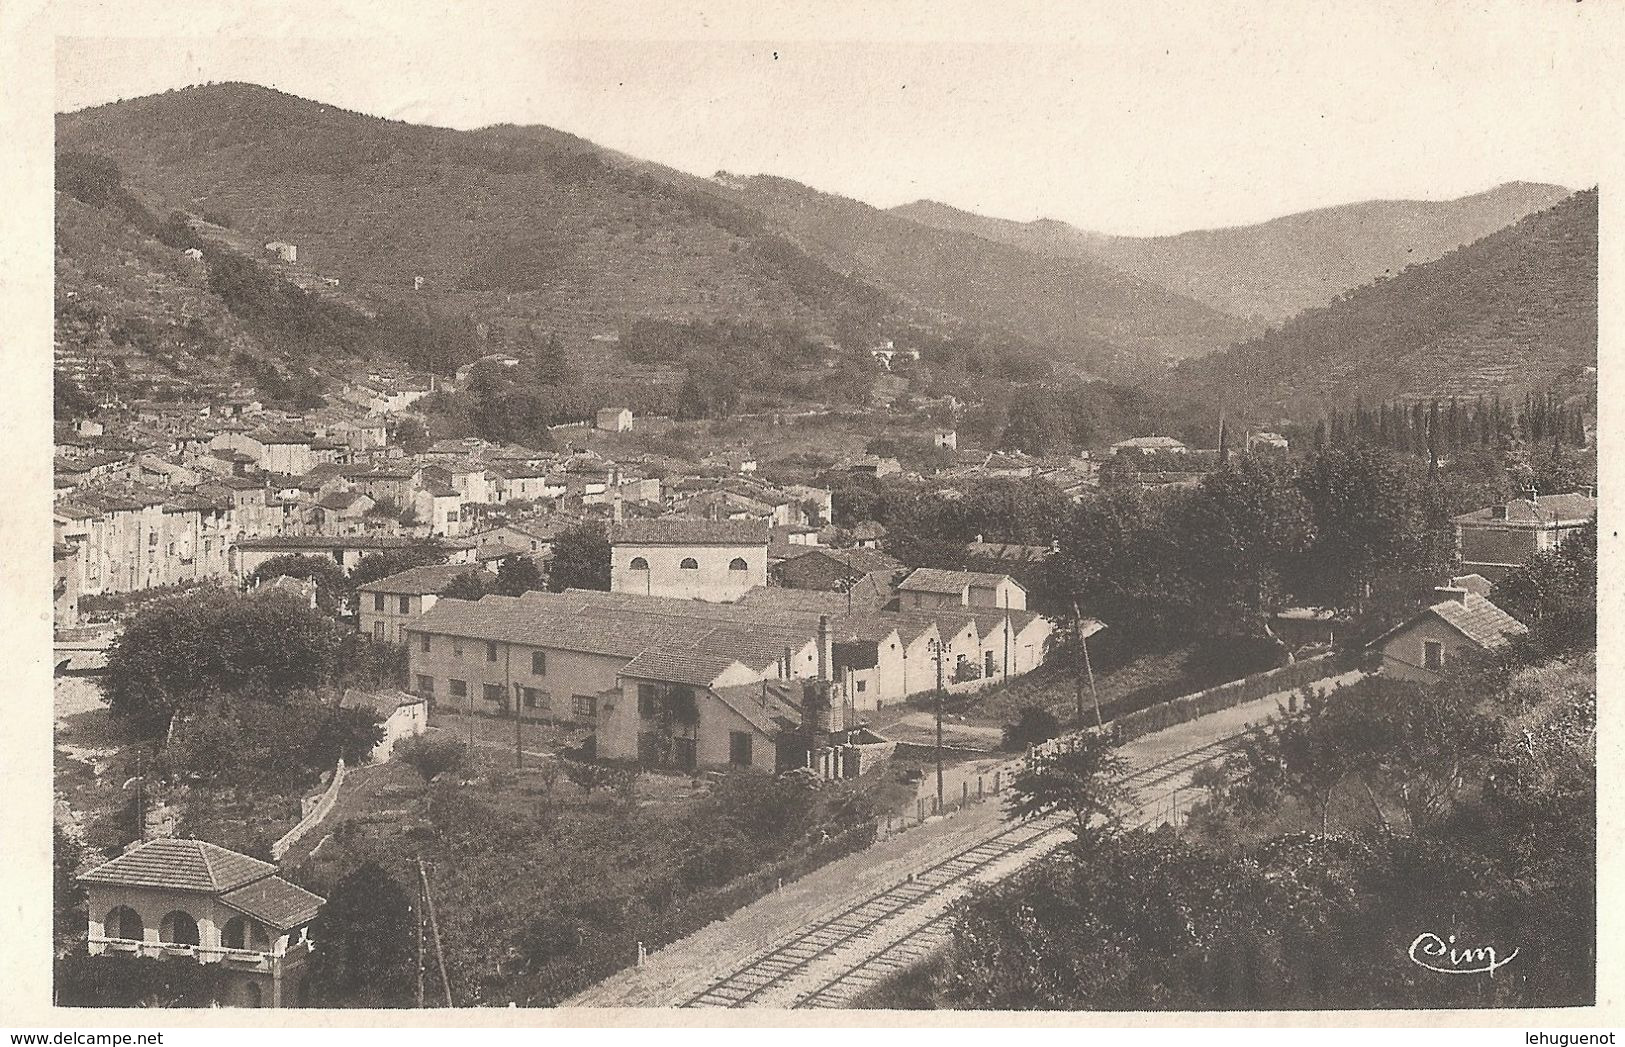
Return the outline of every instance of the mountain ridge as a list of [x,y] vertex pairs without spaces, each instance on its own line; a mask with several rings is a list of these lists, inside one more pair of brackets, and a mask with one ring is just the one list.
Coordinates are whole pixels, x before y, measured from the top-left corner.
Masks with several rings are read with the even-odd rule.
[[[1223,347],[1255,328],[1098,263],[1063,262],[972,238],[947,238],[854,201],[819,193],[819,209],[781,208],[782,194],[743,194],[541,125],[496,125],[467,132],[389,120],[239,82],[188,88],[58,115],[58,148],[110,156],[155,212],[208,210],[256,236],[298,244],[301,259],[364,299],[416,301],[505,330],[540,325],[590,351],[639,317],[681,322],[732,319],[796,326],[826,336],[855,326],[878,334],[921,325],[935,331],[982,332],[1025,339],[1085,371],[1141,373],[1182,357]],[[966,294],[961,269],[994,282],[980,294]],[[914,265],[911,249],[934,251],[930,266]],[[841,227],[855,213],[866,228]]]
[[1028,222],[988,217],[927,199],[892,208],[892,212],[927,226],[945,227],[1063,257],[1086,257],[1101,261],[1231,314],[1276,323],[1308,308],[1324,305],[1340,293],[1407,264],[1430,261],[1552,204],[1573,193],[1563,186],[1515,181],[1449,200],[1378,199],[1314,208],[1255,223],[1202,229],[1149,237],[1122,236],[1081,229],[1060,220],[1043,218]]

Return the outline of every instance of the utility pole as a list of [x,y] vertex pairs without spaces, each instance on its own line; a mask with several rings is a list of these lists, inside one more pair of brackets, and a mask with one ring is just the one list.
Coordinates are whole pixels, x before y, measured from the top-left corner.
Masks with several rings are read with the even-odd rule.
[[943,675],[943,658],[948,649],[948,645],[939,639],[936,644],[936,666],[935,723],[936,739],[935,758],[937,811],[940,815],[944,809],[943,727],[944,682]]
[[421,857],[417,861],[420,873],[419,895],[416,910],[417,933],[416,942],[416,1007],[423,1010],[425,1003],[425,929],[427,896],[425,892]]
[[437,962],[447,1007],[454,1007],[445,965],[442,945],[429,882],[423,862],[420,857],[417,861],[421,888],[425,899]]

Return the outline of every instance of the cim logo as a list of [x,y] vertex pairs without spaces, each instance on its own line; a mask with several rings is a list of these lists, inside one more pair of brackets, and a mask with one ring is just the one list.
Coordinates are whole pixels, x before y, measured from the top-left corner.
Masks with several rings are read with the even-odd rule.
[[1516,947],[1503,957],[1492,944],[1470,948],[1456,946],[1457,936],[1452,934],[1445,939],[1431,932],[1424,932],[1415,938],[1406,953],[1412,962],[1433,972],[1450,975],[1465,975],[1486,974],[1492,976],[1496,970],[1509,964],[1520,952]]

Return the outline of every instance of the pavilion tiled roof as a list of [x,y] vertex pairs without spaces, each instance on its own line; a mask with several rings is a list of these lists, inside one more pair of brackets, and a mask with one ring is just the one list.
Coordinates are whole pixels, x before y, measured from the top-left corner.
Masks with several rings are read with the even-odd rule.
[[317,915],[325,899],[278,876],[272,875],[232,890],[220,896],[220,901],[232,909],[245,914],[278,931],[286,931],[309,922]]
[[1511,638],[1528,633],[1527,627],[1488,599],[1469,592],[1462,601],[1446,600],[1431,606],[1428,611],[1438,616],[1469,639],[1486,648],[1498,647],[1510,642]]
[[1453,522],[1470,525],[1540,527],[1582,523],[1597,512],[1598,500],[1584,491],[1553,495],[1540,495],[1532,499],[1526,498],[1515,499],[1504,504],[1505,518],[1496,517],[1495,513],[1499,506],[1488,506],[1454,517]]
[[627,521],[612,528],[612,542],[620,544],[655,545],[751,545],[767,547],[770,533],[768,526],[758,521],[716,521],[675,517],[661,517],[653,519]]
[[193,839],[162,838],[146,842],[83,874],[80,878],[86,882],[122,886],[160,888],[214,894],[220,894],[272,875],[277,870],[274,865],[216,845]]

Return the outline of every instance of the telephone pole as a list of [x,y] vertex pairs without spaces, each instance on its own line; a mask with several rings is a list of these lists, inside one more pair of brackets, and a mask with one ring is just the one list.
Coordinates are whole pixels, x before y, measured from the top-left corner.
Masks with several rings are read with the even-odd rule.
[[943,723],[944,688],[943,659],[949,645],[939,640],[935,642],[936,667],[935,718],[935,735],[936,807],[939,814],[944,813]]

